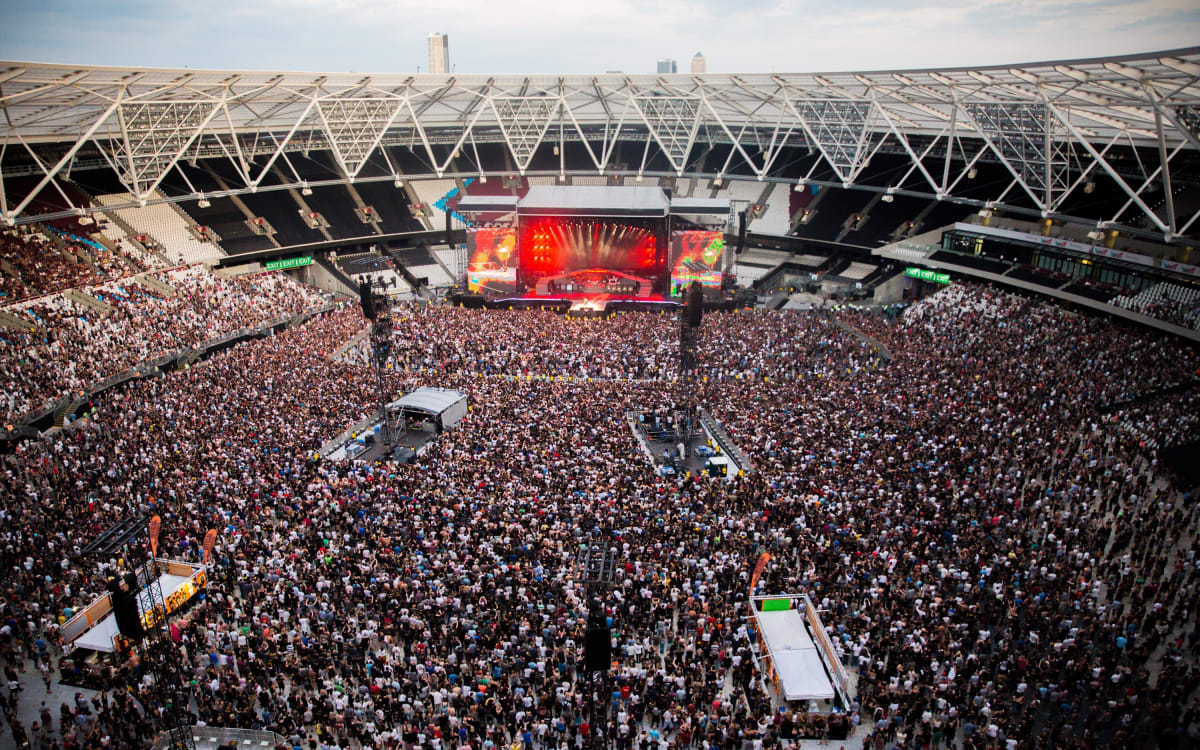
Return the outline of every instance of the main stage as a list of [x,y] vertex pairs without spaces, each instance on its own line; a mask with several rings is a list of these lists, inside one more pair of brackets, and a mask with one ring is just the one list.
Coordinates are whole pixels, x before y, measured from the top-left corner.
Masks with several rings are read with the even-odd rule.
[[632,186],[531,186],[525,196],[467,196],[460,200],[457,211],[470,219],[485,216],[502,218],[467,227],[468,290],[494,300],[501,299],[532,303],[565,302],[567,309],[586,300],[588,309],[605,309],[614,302],[677,303],[686,285],[698,280],[710,298],[722,296],[730,259],[724,252],[730,205],[727,200],[670,198],[659,188]]

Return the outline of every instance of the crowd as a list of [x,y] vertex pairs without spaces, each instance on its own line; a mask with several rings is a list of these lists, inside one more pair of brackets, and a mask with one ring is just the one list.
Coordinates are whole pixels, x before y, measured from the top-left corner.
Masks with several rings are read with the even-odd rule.
[[[209,588],[170,621],[193,685],[190,719],[203,725],[271,728],[295,747],[580,748],[608,716],[608,748],[773,748],[848,725],[871,748],[1184,747],[1195,741],[1197,672],[1197,505],[1159,475],[1154,454],[1125,424],[1158,438],[1195,410],[1183,399],[1114,420],[1096,407],[1196,378],[1200,357],[1177,343],[981,287],[955,285],[909,308],[894,324],[879,315],[744,311],[706,316],[699,344],[706,379],[686,384],[673,378],[678,322],[649,313],[579,321],[540,312],[469,311],[445,306],[404,306],[395,312],[397,351],[388,386],[398,393],[423,384],[466,391],[472,412],[413,465],[364,465],[323,459],[313,451],[371,408],[374,382],[366,367],[330,356],[366,325],[350,306],[270,338],[243,344],[179,372],[135,382],[104,398],[92,418],[47,440],[24,444],[0,466],[0,568],[4,569],[0,655],[6,669],[74,669],[54,648],[59,624],[98,594],[119,561],[80,558],[85,541],[135,509],[163,515],[161,556],[196,560],[205,530],[219,529]],[[810,593],[858,682],[852,702],[825,718],[803,706],[779,706],[753,658],[745,608],[751,566],[763,550],[773,553],[762,590]],[[135,658],[114,666],[99,697],[46,708],[35,731],[14,710],[37,697],[8,692],[7,730],[38,747],[141,747],[159,728],[160,695]],[[675,402],[693,389],[760,469],[730,482],[702,477],[659,477],[641,457],[622,415]],[[618,549],[618,575],[605,601],[616,647],[608,684],[593,685],[579,669],[588,604],[576,558],[586,540]]]
[[197,346],[209,340],[283,316],[291,316],[318,305],[324,301],[315,291],[297,284],[284,274],[272,273],[223,279],[199,266],[160,272],[156,275],[172,292],[160,291],[133,280],[111,282],[82,290],[112,310],[98,309],[64,295],[47,296],[6,309],[36,327],[33,331],[0,328],[0,366],[8,376],[0,393],[0,412],[6,421],[40,410],[101,380],[168,353]]
[[0,276],[3,280],[4,301],[15,300],[29,295],[57,291],[78,286],[100,282],[108,278],[97,268],[88,264],[77,254],[68,255],[40,233],[21,229],[11,229],[0,232],[0,258],[4,263]]
[[140,272],[165,268],[167,264],[161,256],[139,250],[120,238],[111,243],[111,248],[89,236],[107,227],[107,222],[84,225],[74,218],[48,220],[39,228],[21,227],[0,231],[0,305],[30,297],[123,278]]

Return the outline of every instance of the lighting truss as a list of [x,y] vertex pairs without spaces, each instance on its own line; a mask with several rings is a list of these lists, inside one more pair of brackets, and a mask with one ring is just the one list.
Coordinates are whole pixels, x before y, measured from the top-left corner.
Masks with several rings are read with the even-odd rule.
[[[716,145],[732,145],[722,176],[735,169],[756,179],[786,179],[778,157],[783,148],[807,148],[836,176],[830,183],[864,190],[863,170],[878,151],[907,155],[910,169],[896,186],[912,195],[1004,206],[1025,195],[1047,216],[1067,218],[1063,202],[1098,174],[1107,174],[1128,199],[1123,209],[1103,222],[1117,227],[1141,222],[1169,242],[1200,226],[1196,215],[1176,215],[1173,200],[1151,207],[1144,194],[1156,185],[1168,186],[1200,148],[1200,47],[1137,55],[974,68],[805,74],[549,75],[519,76],[206,71],[99,67],[0,62],[0,175],[0,219],[9,224],[29,222],[29,196],[48,188],[74,207],[59,183],[85,160],[112,168],[136,201],[160,200],[154,189],[182,160],[229,159],[240,179],[230,184],[232,194],[256,191],[274,164],[290,152],[328,149],[346,181],[355,180],[372,160],[397,176],[390,149],[407,149],[427,166],[422,174],[405,174],[405,179],[459,174],[457,159],[476,153],[476,143],[504,143],[518,172],[526,173],[539,149],[569,141],[583,145],[596,175],[639,174],[665,162],[664,175],[682,176]],[[984,156],[1004,164],[1013,180],[982,201],[964,178]],[[641,150],[641,163],[626,164],[615,156],[619,143]],[[36,189],[15,191],[6,181],[32,175]],[[1134,168],[1116,157],[1135,153]]]

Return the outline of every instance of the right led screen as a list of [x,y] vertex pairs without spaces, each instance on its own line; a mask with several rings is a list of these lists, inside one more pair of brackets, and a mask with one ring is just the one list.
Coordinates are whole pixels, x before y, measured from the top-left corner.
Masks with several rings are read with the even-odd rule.
[[672,232],[672,254],[675,259],[671,274],[671,294],[678,297],[694,281],[698,281],[703,287],[720,288],[722,281],[721,262],[725,247],[725,234],[719,230],[688,230]]

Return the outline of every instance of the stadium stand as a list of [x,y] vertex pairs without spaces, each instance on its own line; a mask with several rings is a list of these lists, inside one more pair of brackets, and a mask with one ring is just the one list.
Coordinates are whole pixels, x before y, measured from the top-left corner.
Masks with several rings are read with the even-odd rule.
[[860,281],[868,276],[876,270],[877,266],[872,264],[857,262],[851,262],[848,267],[838,273],[839,277],[855,281]]
[[38,332],[0,329],[0,362],[13,379],[5,393],[4,420],[11,420],[47,406],[94,383],[172,351],[196,346],[207,340],[266,321],[285,313],[294,314],[325,301],[318,294],[277,272],[222,280],[200,265],[158,272],[157,277],[176,292],[168,298],[131,279],[85,287],[84,291],[114,310],[106,315],[63,294],[46,296],[8,307],[6,311],[34,325]]
[[[127,193],[95,196],[99,205],[106,207],[106,212],[127,225],[136,233],[149,235],[161,245],[160,253],[170,262],[190,264],[215,261],[225,254],[215,242],[201,242],[190,231],[189,224],[174,206],[166,203],[149,204],[143,207],[125,208],[108,208],[133,202],[133,197]],[[155,198],[162,198],[161,194],[156,193]]]
[[1189,328],[1200,329],[1200,289],[1161,281],[1132,295],[1119,295],[1111,300],[1112,304]]
[[749,225],[748,230],[758,234],[779,235],[787,235],[790,230],[790,196],[793,191],[791,184],[776,184],[771,189],[765,203],[765,209],[755,221]]
[[425,208],[422,213],[426,215],[429,228],[436,230],[443,228],[445,220],[445,205],[444,200],[453,192],[457,192],[457,183],[453,180],[439,179],[423,180],[409,182],[417,194],[419,204]]

